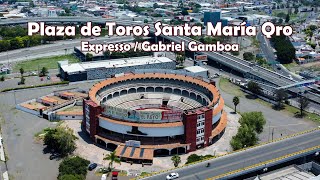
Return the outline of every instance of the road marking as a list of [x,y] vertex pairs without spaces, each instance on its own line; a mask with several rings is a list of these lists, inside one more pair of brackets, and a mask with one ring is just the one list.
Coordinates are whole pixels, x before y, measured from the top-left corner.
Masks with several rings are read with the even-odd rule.
[[319,146],[315,146],[304,150],[302,150],[289,154],[276,158],[262,162],[260,162],[260,163],[245,167],[243,169],[239,169],[232,171],[216,176],[213,177],[208,179],[208,180],[212,180],[217,179],[230,175],[234,174],[241,171],[250,169],[263,165],[274,162],[278,160],[279,160],[291,157],[292,156],[300,154],[307,152],[311,150],[319,149],[320,148],[320,144]]
[[[301,142],[303,143],[292,145],[294,146],[287,146],[283,148],[279,149],[278,150],[266,153],[246,159],[242,161],[238,161],[233,163],[222,166],[216,167],[214,168],[215,170],[222,169],[229,166],[238,165],[244,164],[245,161],[250,161],[256,159],[258,159],[264,156],[273,154],[274,153],[284,151],[291,148],[296,147],[298,147],[307,143],[312,142],[316,139],[312,139],[312,140]],[[207,174],[209,172],[213,170],[211,169],[209,169],[205,171],[202,171],[199,173],[183,177],[183,178],[180,177],[180,179],[182,179],[188,178],[194,176],[203,174]],[[240,169],[243,169],[251,166],[247,166],[243,168]],[[320,137],[318,137],[319,140],[320,142]],[[293,154],[292,152],[291,154]],[[282,157],[281,155],[280,157]],[[235,169],[234,171],[236,171]]]
[[181,169],[190,167],[198,165],[203,162],[206,161],[218,158],[223,158],[229,155],[231,156],[237,153],[252,149],[258,147],[256,148],[261,147],[265,145],[267,145],[271,143],[275,143],[281,140],[287,140],[290,138],[297,137],[295,136],[302,135],[313,132],[317,130],[320,130],[320,126],[317,128],[316,128],[300,132],[290,135],[280,138],[274,140],[269,142],[266,142],[249,147],[245,148],[235,151],[226,154],[220,155],[215,157],[202,160],[197,162],[191,163],[187,165],[180,166],[176,168],[172,168],[156,172],[154,172],[144,176],[139,176],[131,179],[142,179],[153,176],[157,176],[162,174],[166,172],[169,172],[175,170],[181,170]]

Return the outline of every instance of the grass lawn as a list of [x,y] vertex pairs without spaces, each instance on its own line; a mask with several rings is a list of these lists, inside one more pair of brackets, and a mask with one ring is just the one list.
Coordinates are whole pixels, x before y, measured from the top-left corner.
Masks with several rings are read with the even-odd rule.
[[62,111],[72,111],[73,112],[80,111],[84,110],[82,108],[82,106],[74,106],[67,108]]
[[[304,112],[305,115],[304,118],[307,119],[317,122],[319,122],[320,124],[320,116],[316,114],[307,112]],[[300,110],[299,109],[292,106],[286,105],[285,106],[285,110],[294,116],[294,115],[299,114],[300,114]]]
[[65,60],[69,60],[69,63],[72,63],[79,62],[79,59],[78,59],[72,55],[63,55],[59,56],[56,56],[43,58],[39,58],[31,60],[19,62],[13,66],[13,72],[19,72],[19,70],[21,67],[23,68],[25,72],[36,71],[38,71],[38,67],[41,70],[42,67],[46,67],[48,69],[57,69],[58,67],[57,62],[60,61]]
[[230,82],[229,79],[222,77],[221,76],[219,83],[219,85],[222,91],[226,92],[226,93],[234,95],[240,97],[244,97],[244,93],[240,88],[240,87]]
[[[285,104],[283,105],[285,105],[283,110],[280,110],[285,112],[287,113],[291,116],[295,117],[295,116],[300,114],[300,110],[298,108]],[[304,114],[306,115],[302,118],[307,119],[312,120],[312,121],[320,123],[320,116],[316,114],[307,112],[305,110]],[[268,107],[272,108],[273,104],[272,104],[261,99],[258,98],[254,100],[261,104]]]
[[298,66],[299,66],[294,60],[292,63],[288,64],[281,64],[284,66],[289,70],[291,71],[292,69]]
[[252,45],[256,47],[257,48],[261,47],[260,46],[260,44],[256,37],[252,37]]

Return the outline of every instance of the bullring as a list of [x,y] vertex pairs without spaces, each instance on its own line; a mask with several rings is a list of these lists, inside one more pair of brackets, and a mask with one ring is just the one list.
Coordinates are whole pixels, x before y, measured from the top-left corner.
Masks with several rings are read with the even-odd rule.
[[224,132],[227,122],[226,114],[223,110],[224,102],[213,81],[192,76],[191,74],[174,71],[167,71],[165,70],[154,73],[150,71],[143,71],[132,73],[128,73],[102,81],[96,84],[90,89],[88,98],[84,100],[83,104],[84,118],[82,124],[83,128],[97,144],[112,151],[116,151],[116,155],[120,157],[123,161],[141,163],[152,163],[153,157],[164,156],[191,152],[208,146],[214,143]]

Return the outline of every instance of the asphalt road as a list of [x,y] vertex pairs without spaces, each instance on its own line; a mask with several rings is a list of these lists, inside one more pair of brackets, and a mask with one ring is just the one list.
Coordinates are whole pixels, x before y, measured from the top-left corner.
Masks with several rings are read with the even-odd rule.
[[[266,59],[269,63],[273,64],[272,66],[274,71],[285,76],[290,77],[288,76],[292,74],[286,68],[278,64],[278,63],[269,40],[267,40],[265,36],[260,32],[257,34],[257,38],[260,43],[260,48]],[[292,76],[293,79],[297,81],[301,81],[301,79],[294,76]]]
[[[208,161],[189,166],[178,170],[174,170],[173,172],[178,172],[180,176],[179,179],[190,180],[200,180],[209,178],[235,170],[244,168],[245,167],[263,162],[272,159],[296,152],[301,150],[320,145],[320,130],[318,130],[313,132],[280,141],[247,150],[218,158]],[[172,172],[169,172],[161,174],[145,179],[166,179],[166,175],[170,174]],[[206,167],[206,163],[210,162],[210,167]]]
[[82,40],[83,41],[89,41],[93,44],[104,43],[104,42],[108,43],[121,42],[134,40],[134,38],[132,37],[98,37],[100,38],[92,39],[78,39],[67,41],[58,41],[53,44],[50,44],[21,49],[5,52],[0,53],[0,64],[9,63],[31,59],[33,59],[39,57],[44,57],[49,55],[54,56],[54,55],[58,55],[57,52],[59,52],[63,54],[69,54],[73,51],[74,47],[79,47]]

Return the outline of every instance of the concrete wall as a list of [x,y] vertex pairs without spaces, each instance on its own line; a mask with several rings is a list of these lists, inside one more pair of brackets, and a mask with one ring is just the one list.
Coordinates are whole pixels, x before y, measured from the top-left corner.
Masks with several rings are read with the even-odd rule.
[[57,115],[56,117],[60,120],[83,120],[83,116],[81,115],[75,115],[77,116],[69,115]]
[[40,114],[40,112],[38,111],[33,110],[20,106],[21,105],[16,105],[16,109],[29,113],[35,115],[39,116]]
[[[180,126],[176,127],[163,127],[165,128],[155,127],[156,128],[150,127],[146,128],[144,127],[140,127],[137,129],[143,133],[148,134],[144,136],[151,137],[163,137],[170,136],[183,135],[184,133],[184,128],[183,126]],[[132,126],[122,125],[123,124],[114,123],[101,119],[99,119],[99,126],[105,129],[106,129],[119,133],[128,134],[127,131],[131,131],[132,130]]]
[[111,75],[117,74],[125,72],[132,72],[136,70],[134,69],[175,69],[175,62],[173,61],[171,62],[160,63],[152,64],[141,65],[135,66],[131,66],[115,68],[111,68],[91,69],[87,71],[87,80],[102,79],[111,77]]

